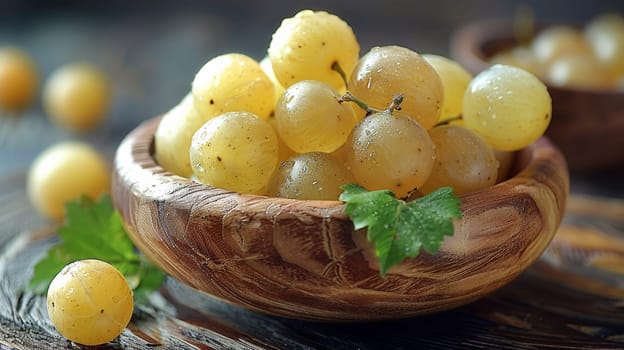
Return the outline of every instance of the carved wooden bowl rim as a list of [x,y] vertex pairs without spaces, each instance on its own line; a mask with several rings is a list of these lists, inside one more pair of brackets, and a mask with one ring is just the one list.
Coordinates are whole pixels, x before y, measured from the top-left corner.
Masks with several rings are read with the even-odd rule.
[[117,149],[113,174],[113,203],[121,215],[131,238],[141,251],[171,276],[198,290],[229,303],[277,316],[320,321],[365,321],[404,318],[453,308],[477,299],[508,283],[537,259],[550,243],[562,218],[569,191],[569,178],[565,161],[559,152],[545,137],[517,154],[518,173],[510,179],[484,190],[461,196],[464,218],[455,222],[455,235],[447,239],[436,255],[424,253],[393,268],[384,279],[380,277],[370,244],[365,240],[365,232],[354,231],[352,223],[343,212],[343,203],[336,201],[302,201],[236,193],[196,183],[168,172],[158,165],[153,158],[153,135],[161,118],[157,117],[143,123],[129,134]]

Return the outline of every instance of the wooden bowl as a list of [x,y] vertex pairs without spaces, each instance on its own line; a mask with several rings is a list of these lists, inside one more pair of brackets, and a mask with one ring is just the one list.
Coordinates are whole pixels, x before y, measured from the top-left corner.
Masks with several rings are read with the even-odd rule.
[[194,288],[230,303],[265,313],[299,319],[330,321],[365,321],[402,318],[450,309],[482,297],[509,282],[539,257],[552,239],[563,215],[569,191],[569,179],[565,161],[561,153],[545,138],[517,154],[517,174],[508,180],[481,191],[461,196],[464,218],[455,222],[455,235],[446,239],[440,251],[434,255],[423,253],[396,266],[384,278],[380,277],[375,258],[363,231],[354,231],[352,223],[343,212],[343,204],[338,201],[304,201],[236,193],[194,182],[165,171],[153,158],[153,137],[159,121],[157,117],[141,125],[124,139],[116,152],[113,182],[113,201],[122,216],[129,234],[140,250],[167,273]]
[[[624,105],[624,91],[608,90],[596,90],[559,87],[546,84],[552,98],[553,116],[546,134],[563,152],[572,172],[587,173],[624,167]],[[451,41],[451,56],[475,74],[490,66],[489,59],[495,54],[519,44],[514,36],[513,23],[509,20],[484,20],[466,25],[455,33]]]

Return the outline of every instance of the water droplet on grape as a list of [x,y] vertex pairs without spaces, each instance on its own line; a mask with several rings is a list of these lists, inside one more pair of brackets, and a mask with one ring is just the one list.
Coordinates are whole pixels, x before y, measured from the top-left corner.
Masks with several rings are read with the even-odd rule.
[[202,163],[196,162],[195,165],[195,170],[200,173],[204,173],[205,171],[204,167],[200,164]]

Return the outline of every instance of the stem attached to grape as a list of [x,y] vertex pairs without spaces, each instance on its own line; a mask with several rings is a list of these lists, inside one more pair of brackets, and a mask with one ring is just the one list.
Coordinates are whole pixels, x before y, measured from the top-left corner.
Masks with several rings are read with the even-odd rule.
[[365,116],[369,116],[374,113],[386,113],[391,114],[395,110],[401,110],[401,104],[403,100],[403,94],[395,94],[392,99],[387,109],[383,110],[376,109],[368,106],[368,105],[348,91],[346,91],[344,95],[338,100],[339,103],[348,102],[353,102],[366,112]]
[[455,121],[458,121],[463,119],[462,115],[460,114],[461,115],[454,116],[440,121],[433,126],[435,127],[440,126],[447,125]]
[[353,102],[366,112],[366,116],[376,112],[378,111],[370,107],[361,100],[354,96],[351,92],[347,91],[346,91],[344,95],[340,97],[341,98],[337,101],[340,103],[347,102]]
[[345,85],[345,87],[348,87],[348,83],[346,74],[340,65],[338,61],[334,61],[331,67],[331,69],[337,72],[341,77]]
[[388,107],[385,111],[390,114],[395,110],[399,111],[401,108],[400,104],[402,103],[404,97],[403,94],[394,94],[392,99],[391,102]]

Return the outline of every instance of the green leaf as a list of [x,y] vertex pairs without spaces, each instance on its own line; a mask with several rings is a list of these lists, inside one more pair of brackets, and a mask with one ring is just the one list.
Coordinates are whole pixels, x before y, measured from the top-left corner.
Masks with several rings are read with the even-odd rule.
[[139,283],[134,289],[134,297],[137,302],[141,302],[147,299],[150,293],[158,289],[162,285],[165,275],[160,269],[151,263],[142,256],[141,263],[139,271],[139,275],[141,276]]
[[34,266],[34,273],[29,284],[30,289],[39,294],[45,294],[52,280],[64,266],[74,261],[84,259],[97,259],[108,262],[120,271],[126,278],[137,295],[142,296],[158,288],[164,279],[165,274],[139,255],[124,228],[120,217],[114,209],[109,196],[104,195],[96,202],[85,196],[66,204],[66,216],[64,224],[57,230],[61,242],[53,246],[48,250],[46,255]]
[[453,219],[461,218],[460,199],[452,193],[452,189],[448,187],[441,188],[409,203],[396,198],[392,192],[388,190],[369,191],[356,184],[350,184],[340,187],[344,190],[339,199],[345,203],[345,211],[354,224],[355,229],[367,228],[367,239],[374,244],[375,254],[379,262],[381,276],[384,276],[391,267],[402,262],[405,258],[418,256],[422,247],[430,253],[436,253],[444,240],[444,236],[453,234]]

